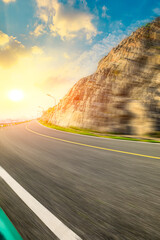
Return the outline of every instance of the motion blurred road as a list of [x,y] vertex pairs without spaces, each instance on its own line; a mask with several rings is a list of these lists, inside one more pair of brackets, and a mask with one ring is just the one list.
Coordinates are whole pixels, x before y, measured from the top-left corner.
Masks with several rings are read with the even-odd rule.
[[[160,145],[156,144],[118,140],[106,139],[79,135],[58,131],[41,126],[37,121],[10,127],[0,129],[0,165],[25,189],[59,219],[80,237],[85,240],[160,240],[160,223],[159,219],[160,213],[160,160],[152,157],[160,157]],[[21,235],[24,240],[45,240],[58,239],[54,235],[28,207],[23,202],[1,178],[0,181],[0,206],[6,213]],[[122,153],[86,146],[87,145],[123,151]],[[123,152],[136,153],[137,155],[128,154]],[[74,142],[84,144],[82,145],[71,143]],[[67,142],[61,140],[66,140],[71,142]],[[46,137],[54,137],[59,139]],[[151,157],[141,156],[146,155]]]

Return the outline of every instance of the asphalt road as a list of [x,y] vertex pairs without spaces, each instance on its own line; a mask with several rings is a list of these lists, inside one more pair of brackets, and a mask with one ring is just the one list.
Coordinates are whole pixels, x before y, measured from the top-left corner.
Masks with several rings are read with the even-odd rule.
[[[105,139],[98,138],[67,133],[46,128],[34,121],[28,124],[29,131],[25,128],[27,124],[4,128],[0,130],[0,164],[16,181],[60,220],[79,236],[84,240],[160,240],[160,159],[151,157],[160,157],[160,145],[156,144]],[[56,240],[57,238],[25,204],[21,200],[1,178],[0,180],[0,206],[7,214],[23,238],[25,240]],[[105,150],[106,148],[116,150],[118,151]],[[89,147],[95,146],[100,148]],[[128,154],[123,152],[134,153]]]

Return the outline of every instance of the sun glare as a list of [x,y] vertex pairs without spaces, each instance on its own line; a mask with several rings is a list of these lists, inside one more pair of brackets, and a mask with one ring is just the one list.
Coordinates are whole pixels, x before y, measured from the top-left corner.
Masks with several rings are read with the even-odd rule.
[[16,102],[20,101],[24,98],[24,94],[22,90],[16,89],[11,90],[8,94],[8,96],[11,101],[15,101]]

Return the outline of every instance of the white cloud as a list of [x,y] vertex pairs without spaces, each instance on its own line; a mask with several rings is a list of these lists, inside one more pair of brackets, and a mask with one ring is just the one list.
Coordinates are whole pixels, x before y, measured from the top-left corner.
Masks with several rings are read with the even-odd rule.
[[33,46],[32,49],[32,53],[36,55],[39,55],[43,54],[43,50],[39,47],[37,46]]
[[60,35],[62,39],[66,38],[69,39],[77,36],[78,31],[82,31],[86,34],[86,38],[89,40],[90,39],[97,34],[96,28],[93,26],[92,22],[93,16],[87,13],[78,11],[79,10],[68,9],[63,6],[65,5],[60,5],[57,9],[57,10],[54,16],[53,17],[53,23],[50,27],[51,31],[53,31],[54,34],[56,34]]
[[9,36],[1,31],[0,32],[0,47],[3,46],[8,43],[10,38],[9,37]]
[[45,12],[45,11],[42,10],[40,14],[39,13],[39,18],[46,23],[48,22],[48,17]]
[[70,59],[70,55],[69,57],[68,53],[64,52],[66,53],[63,54],[65,59]]
[[83,9],[88,10],[87,1],[85,0],[80,0],[80,7]]
[[43,24],[38,24],[40,25],[37,25],[33,32],[30,32],[30,34],[36,36],[37,37],[44,33],[45,32],[44,28],[45,28]]
[[117,35],[114,31],[112,34],[110,34],[105,38],[94,45],[93,45],[91,49],[82,53],[76,61],[72,63],[72,67],[69,68],[75,71],[75,78],[77,79],[88,75],[93,73],[96,70],[98,63],[102,58],[103,57],[109,53],[111,49],[117,45],[122,39],[126,37],[126,35],[127,34],[123,33]]
[[[86,39],[90,40],[95,36],[97,35],[97,30],[95,26],[93,25],[92,21],[95,17],[93,15],[83,10],[78,10],[74,8],[73,7],[74,2],[73,0],[69,0],[67,4],[60,3],[56,0],[45,0],[47,1],[40,0],[36,0],[38,9],[37,11],[37,15],[40,20],[44,23],[43,27],[49,27],[50,30],[54,36],[58,35],[63,39],[70,39],[78,36],[82,34],[83,33],[86,37]],[[35,29],[34,32],[38,36],[43,33],[43,30],[39,31],[39,29]],[[84,7],[87,7],[86,3],[87,4],[85,0],[81,1]]]
[[74,57],[70,56],[66,53],[63,54],[64,58],[68,59],[62,64],[60,60],[56,60],[60,62],[59,63],[57,67],[53,68],[52,69],[49,74],[49,78],[48,76],[40,82],[39,83],[39,87],[43,89],[47,92],[48,91],[53,91],[56,89],[55,95],[57,99],[58,99],[62,98],[73,85],[74,83],[83,77],[87,76],[95,72],[98,63],[101,58],[103,57],[127,35],[124,34],[118,35],[115,33],[111,34],[108,35],[108,36],[91,47],[91,49],[84,52],[78,56],[78,52]]
[[[49,73],[53,68],[53,60],[52,55],[43,53],[43,51],[39,46],[27,47],[25,46],[14,37],[0,32],[0,43],[1,41],[0,50],[0,71],[1,81],[0,94],[1,98],[0,105],[0,110],[1,114],[0,118],[29,118],[36,117],[39,104],[45,108],[49,107],[48,99],[45,95],[40,89],[36,87],[36,83],[40,81],[50,75]],[[24,92],[25,98],[18,104],[12,103],[8,98],[8,92],[13,89],[20,89]]]
[[15,2],[17,0],[1,0],[5,3]]
[[0,50],[0,66],[7,68],[8,68],[13,65],[16,64],[20,57],[23,57],[27,55],[28,53],[27,49],[24,48],[22,44],[21,46],[20,44],[16,42],[13,42],[4,49]]
[[72,6],[74,5],[76,0],[68,0],[68,4]]
[[132,32],[136,30],[136,29],[145,25],[151,21],[151,19],[146,19],[142,20],[139,20],[127,27],[126,31],[127,35],[131,34]]
[[[63,66],[61,66],[63,70],[63,74],[65,75],[67,79],[74,82],[80,79],[81,78],[91,74],[94,73],[97,67],[99,61],[110,52],[111,49],[119,44],[124,38],[128,36],[140,26],[150,21],[149,19],[144,19],[146,20],[138,21],[128,27],[124,30],[122,30],[124,27],[122,21],[116,21],[111,27],[112,31],[109,35],[98,42],[91,47],[90,50],[85,51],[73,60],[74,59],[68,59],[68,62]],[[59,70],[60,74],[61,70]]]
[[[72,86],[77,81],[81,78],[89,75],[95,72],[98,62],[114,47],[137,27],[143,24],[149,20],[144,20],[135,23],[128,27],[129,28],[124,28],[123,23],[120,21],[112,25],[112,32],[106,37],[92,46],[90,46],[90,49],[85,51],[80,54],[79,51],[68,52],[63,49],[60,50],[58,55],[55,54],[55,52],[50,52],[51,56],[57,56],[53,59],[45,65],[43,59],[40,65],[39,61],[45,54],[33,58],[31,63],[30,58],[29,60],[31,67],[30,72],[34,72],[34,82],[36,78],[36,86],[40,88],[44,93],[53,93],[57,100],[63,97]],[[34,70],[37,65],[38,73]],[[37,60],[39,64],[35,64],[36,62]],[[55,103],[51,102],[51,106]]]
[[111,17],[107,14],[108,8],[104,5],[102,8],[102,17],[105,18],[109,18]]
[[119,20],[111,22],[111,24],[109,26],[112,31],[121,31],[121,28],[124,26],[121,20]]
[[156,15],[160,15],[160,8],[157,8],[153,9],[153,11]]
[[18,60],[23,58],[26,57],[31,57],[37,55],[41,55],[43,54],[43,50],[39,47],[38,46],[34,46],[29,48],[27,48],[13,36],[9,36],[1,31],[0,32],[0,67],[7,68],[9,68],[14,65],[17,64]]

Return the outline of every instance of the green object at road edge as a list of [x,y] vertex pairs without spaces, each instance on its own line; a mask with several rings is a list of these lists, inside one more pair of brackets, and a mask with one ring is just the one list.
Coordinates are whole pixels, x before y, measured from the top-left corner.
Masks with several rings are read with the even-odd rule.
[[0,209],[0,240],[23,240],[19,233],[17,231],[11,222],[3,211],[4,210]]

